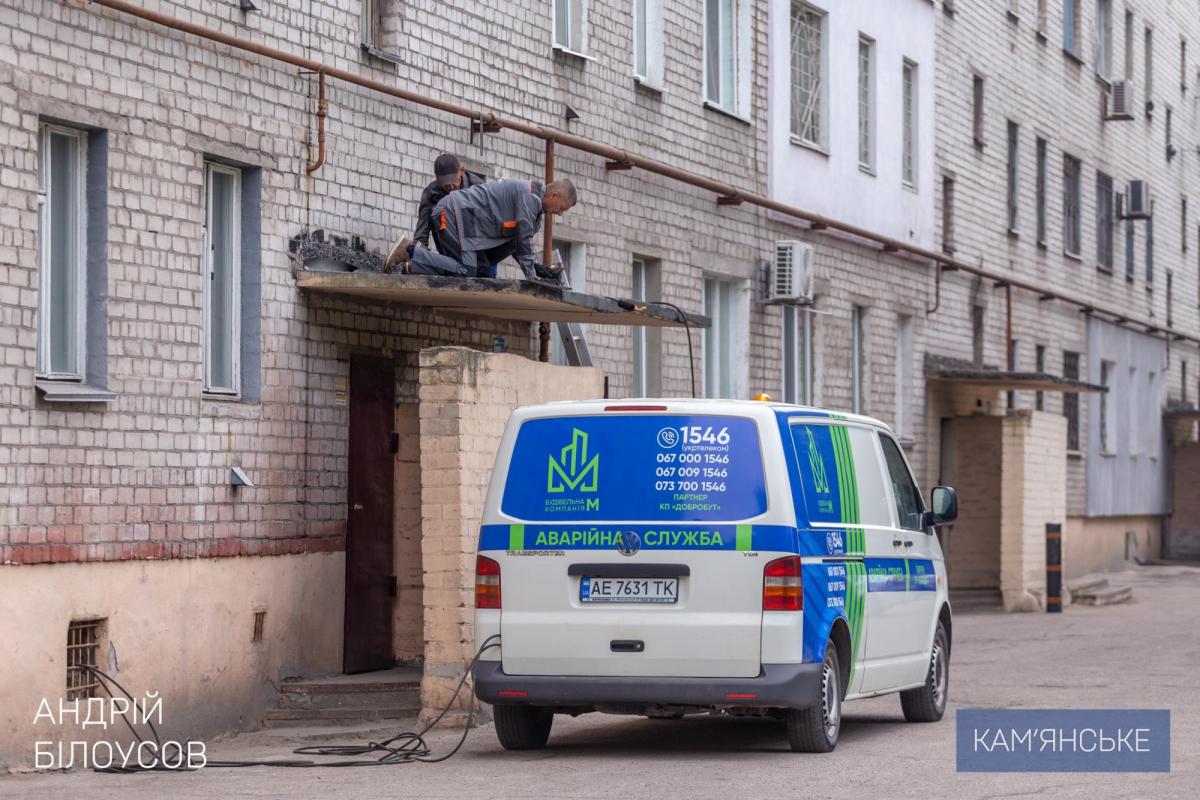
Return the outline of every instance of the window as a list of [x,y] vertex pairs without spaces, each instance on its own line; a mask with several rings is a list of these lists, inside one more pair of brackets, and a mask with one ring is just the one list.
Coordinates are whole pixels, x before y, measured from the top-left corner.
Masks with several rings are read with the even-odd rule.
[[1096,255],[1098,267],[1111,273],[1113,267],[1114,210],[1113,205],[1113,184],[1112,177],[1097,171],[1096,180]]
[[875,127],[874,92],[874,41],[860,34],[858,46],[858,151],[859,166],[873,172],[875,163],[874,150]]
[[984,78],[976,74],[973,78],[973,141],[976,147],[980,148],[984,147]]
[[[1008,349],[1007,366],[1008,371],[1019,371],[1019,341],[1013,338]],[[1017,393],[1013,390],[1008,390],[1006,394],[1006,404],[1008,409],[1013,409],[1017,407]]]
[[235,168],[209,162],[206,168],[207,210],[205,233],[205,390],[212,393],[237,394],[239,390],[239,351],[241,312],[240,304],[241,270],[240,222],[241,218],[241,171]]
[[956,251],[955,242],[954,219],[954,201],[955,179],[949,176],[943,176],[942,183],[942,227],[943,253],[952,254]]
[[896,509],[898,526],[903,529],[917,531],[924,530],[922,523],[924,507],[919,491],[912,477],[902,453],[896,443],[891,437],[879,434]]
[[1008,120],[1007,127],[1007,227],[1009,233],[1016,233],[1018,223],[1019,173],[1018,155],[1019,139],[1019,126],[1014,122]]
[[554,32],[553,43],[555,48],[578,54],[586,53],[588,0],[554,0]]
[[1151,211],[1150,216],[1146,219],[1145,230],[1146,235],[1145,250],[1145,279],[1147,288],[1151,287],[1153,283],[1154,271],[1154,225],[1153,202],[1151,202]]
[[[1126,394],[1127,407],[1127,429],[1129,440],[1128,455],[1136,457],[1141,451],[1138,435],[1139,410],[1139,394],[1137,390],[1137,366],[1130,366],[1128,370],[1128,382]],[[1108,440],[1115,445],[1115,439]]]
[[918,100],[917,65],[905,58],[902,68],[902,148],[902,180],[905,185],[911,188],[916,186],[916,178],[918,166],[918,130]]
[[[643,326],[635,326],[631,329],[633,337],[633,380],[632,391],[634,397],[656,397],[662,394],[661,381],[661,329]],[[632,261],[632,284],[631,299],[639,302],[654,301],[661,297],[661,261],[635,256]]]
[[1125,276],[1127,281],[1132,282],[1135,276],[1135,232],[1134,225],[1132,220],[1125,220]]
[[973,359],[974,364],[978,366],[983,364],[985,321],[985,316],[986,310],[984,306],[979,304],[974,304],[971,309],[972,317],[972,337]]
[[[1035,371],[1039,374],[1045,374],[1045,358],[1046,346],[1039,344],[1035,346]],[[1035,409],[1038,411],[1044,411],[1044,392],[1039,390],[1035,395]]]
[[851,318],[851,345],[852,411],[857,414],[863,413],[866,405],[864,385],[866,376],[865,337],[865,327],[864,320],[866,313],[866,309],[860,306],[853,306]]
[[813,405],[814,381],[813,314],[805,308],[789,305],[785,305],[783,311],[783,402]]
[[1081,164],[1079,160],[1069,155],[1064,155],[1063,199],[1064,252],[1078,257],[1081,253]]
[[1008,0],[1007,12],[1010,17],[1015,20],[1019,18],[1020,6],[1020,0]]
[[1169,162],[1175,154],[1175,149],[1173,143],[1173,109],[1168,104],[1165,108],[1165,116],[1166,114],[1165,127],[1166,157]]
[[68,627],[66,653],[66,701],[74,701],[96,697],[100,685],[96,674],[88,667],[97,667],[103,625],[106,620],[100,619],[70,621]]
[[1037,33],[1039,37],[1043,39],[1046,37],[1048,29],[1048,17],[1047,0],[1038,0],[1037,11]]
[[[1063,414],[1067,420],[1067,451],[1076,451],[1080,450],[1079,423],[1079,395],[1074,392],[1064,392],[1063,397]],[[1062,373],[1064,378],[1070,380],[1078,380],[1080,376],[1079,369],[1079,354],[1075,352],[1064,351]]]
[[1188,361],[1184,358],[1181,362],[1181,400],[1184,405],[1188,405]]
[[1124,16],[1124,68],[1123,75],[1126,81],[1133,81],[1134,63],[1134,15],[1132,10],[1126,9]]
[[1078,0],[1063,0],[1063,50],[1078,59],[1077,48],[1080,21],[1079,16]]
[[1111,50],[1111,31],[1112,25],[1111,0],[1096,0],[1096,10],[1094,52],[1095,71],[1097,75],[1106,80],[1109,78]]
[[1144,67],[1144,76],[1143,80],[1144,84],[1145,96],[1147,103],[1151,102],[1153,95],[1153,30],[1149,27],[1144,28],[1144,44],[1143,53]]
[[37,338],[37,374],[42,377],[83,381],[85,368],[85,313],[87,273],[85,259],[87,232],[87,207],[85,186],[87,134],[83,131],[52,125],[42,125],[39,153],[38,200],[39,248],[39,296]]
[[1100,451],[1105,454],[1114,452],[1115,443],[1114,416],[1110,413],[1109,400],[1112,393],[1113,362],[1102,360],[1100,364],[1099,383],[1109,390],[1099,394],[1099,425]]
[[379,40],[380,20],[380,7],[382,0],[362,0],[360,12],[360,41],[362,46],[367,49],[376,47]]
[[791,134],[802,142],[821,147],[825,144],[824,95],[824,34],[825,16],[823,12],[801,3],[793,3],[791,11]]
[[703,342],[704,384],[705,396],[712,398],[729,398],[741,396],[745,391],[744,380],[747,355],[745,351],[747,293],[744,289],[744,282],[715,277],[705,277],[704,312],[711,320],[711,327],[704,331]]
[[1173,270],[1168,268],[1165,272],[1166,280],[1166,325],[1171,328],[1174,324],[1173,313]]
[[1180,46],[1180,91],[1186,93],[1188,87],[1187,72],[1187,43],[1186,39],[1181,39]]
[[1048,180],[1047,157],[1047,141],[1039,137],[1036,141],[1036,184],[1035,191],[1036,213],[1036,239],[1038,245],[1045,247],[1047,242],[1047,192]]
[[[728,113],[749,116],[749,72],[747,65],[750,48],[750,0],[705,0],[705,98],[709,104]],[[793,51],[795,44],[795,26],[793,17]],[[793,72],[795,66],[793,53]]]
[[895,406],[896,410],[894,431],[902,441],[911,438],[910,407],[910,395],[912,391],[913,329],[913,317],[906,315],[898,317],[897,325],[895,363]]
[[657,88],[662,86],[664,79],[664,57],[663,0],[634,0],[633,36],[634,42],[634,76],[642,83]]
[[1188,227],[1188,200],[1184,196],[1181,200],[1180,214],[1181,232],[1181,249],[1185,255],[1188,251],[1189,244]]

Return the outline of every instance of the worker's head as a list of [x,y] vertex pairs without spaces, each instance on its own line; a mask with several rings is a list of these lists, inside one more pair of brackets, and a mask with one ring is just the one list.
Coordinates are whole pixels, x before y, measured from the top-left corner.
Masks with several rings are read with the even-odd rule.
[[553,215],[560,215],[574,206],[577,201],[577,190],[570,180],[562,179],[547,184],[542,203],[543,212]]
[[434,172],[436,180],[443,190],[449,192],[461,188],[464,172],[464,168],[457,157],[452,154],[443,154],[438,156],[434,163]]

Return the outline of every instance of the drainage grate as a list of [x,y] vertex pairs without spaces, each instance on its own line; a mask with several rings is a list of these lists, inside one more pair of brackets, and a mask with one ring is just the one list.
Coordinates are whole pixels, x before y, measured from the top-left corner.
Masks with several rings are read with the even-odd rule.
[[94,673],[84,667],[97,665],[102,619],[71,621],[68,627],[66,657],[66,697],[67,701],[95,697],[99,684]]
[[261,642],[263,638],[266,611],[256,611],[254,615],[254,622],[252,638],[252,642]]

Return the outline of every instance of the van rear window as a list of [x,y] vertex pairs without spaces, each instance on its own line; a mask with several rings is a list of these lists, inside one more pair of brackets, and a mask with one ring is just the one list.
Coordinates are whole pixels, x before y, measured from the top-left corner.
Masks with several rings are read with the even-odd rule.
[[573,520],[636,521],[735,521],[765,513],[767,503],[758,430],[754,420],[740,417],[697,415],[607,415],[543,418],[525,421],[518,431],[501,506],[505,515],[529,521]]

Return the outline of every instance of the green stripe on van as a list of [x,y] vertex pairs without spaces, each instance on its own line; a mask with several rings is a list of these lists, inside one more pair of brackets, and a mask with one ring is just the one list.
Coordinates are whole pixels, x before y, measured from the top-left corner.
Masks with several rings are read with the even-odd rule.
[[513,524],[509,526],[509,542],[508,549],[511,551],[520,551],[525,549],[525,528],[524,524]]
[[740,524],[736,526],[736,549],[739,551],[750,551],[752,548],[752,525]]

